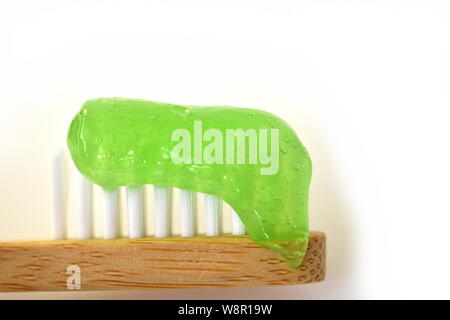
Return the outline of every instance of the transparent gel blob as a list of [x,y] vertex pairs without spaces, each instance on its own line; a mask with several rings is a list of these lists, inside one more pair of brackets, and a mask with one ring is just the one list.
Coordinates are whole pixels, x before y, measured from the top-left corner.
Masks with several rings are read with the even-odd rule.
[[[70,125],[67,139],[70,152],[74,162],[79,171],[94,183],[108,189],[124,186],[136,187],[146,184],[175,187],[214,195],[230,204],[240,217],[249,235],[253,241],[282,255],[292,268],[297,268],[301,263],[305,253],[309,236],[308,225],[308,194],[311,175],[311,161],[308,153],[293,130],[283,120],[272,114],[260,110],[222,106],[208,107],[176,105],[142,100],[117,98],[102,98],[86,101]],[[257,134],[245,137],[245,148],[239,149],[238,139],[234,139],[234,147],[227,138],[226,130],[238,130]],[[190,154],[186,154],[189,146],[179,149],[180,142],[190,137]],[[273,130],[278,132],[278,148],[274,149],[276,136]],[[243,149],[246,154],[241,160],[236,160]],[[233,149],[234,158],[229,155]],[[183,132],[184,136],[173,132]],[[266,161],[272,156],[271,162]]]

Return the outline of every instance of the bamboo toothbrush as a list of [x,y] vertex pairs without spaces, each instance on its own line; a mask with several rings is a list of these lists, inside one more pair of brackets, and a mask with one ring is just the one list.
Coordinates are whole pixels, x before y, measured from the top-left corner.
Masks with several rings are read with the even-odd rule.
[[112,290],[127,289],[221,287],[288,285],[323,281],[325,270],[325,235],[319,232],[311,232],[309,246],[303,263],[298,270],[292,270],[278,255],[255,244],[244,234],[244,228],[237,215],[232,213],[232,235],[220,235],[220,202],[217,198],[205,197],[206,229],[209,236],[195,236],[194,192],[181,190],[180,195],[180,215],[181,237],[170,237],[169,219],[170,189],[154,188],[154,203],[155,237],[142,238],[144,232],[142,205],[142,193],[140,189],[126,189],[129,239],[116,239],[118,227],[117,206],[117,193],[103,191],[104,239],[93,239],[91,210],[92,184],[80,174],[77,193],[78,240],[65,240],[66,228],[64,193],[64,157],[62,152],[57,152],[52,159],[53,209],[53,223],[54,241],[34,241],[0,242],[0,291],[54,291],[77,290]]
[[199,235],[196,227],[197,215],[195,203],[196,192],[181,189],[179,201],[180,236],[171,236],[171,222],[172,189],[167,187],[153,187],[153,205],[154,237],[146,237],[144,222],[146,218],[142,207],[143,197],[142,187],[127,187],[125,192],[128,224],[128,238],[119,238],[118,190],[101,189],[100,195],[103,225],[103,239],[94,239],[92,206],[93,198],[93,183],[77,172],[76,195],[76,212],[78,224],[78,240],[67,239],[66,202],[68,197],[65,193],[67,158],[64,151],[60,150],[52,155],[51,162],[54,241],[34,241],[0,242],[0,291],[54,291],[77,290],[106,290],[164,288],[236,287],[304,284],[323,280],[325,273],[325,235],[320,232],[310,232],[308,247],[301,265],[293,270],[279,255],[256,244],[246,235],[245,228],[237,213],[231,208],[231,234],[222,235],[222,200],[207,193],[204,197],[204,224],[206,235]]

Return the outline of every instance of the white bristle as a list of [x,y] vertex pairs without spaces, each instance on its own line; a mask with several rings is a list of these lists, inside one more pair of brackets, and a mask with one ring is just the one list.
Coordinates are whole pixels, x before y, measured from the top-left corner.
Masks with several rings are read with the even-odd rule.
[[206,230],[206,236],[216,236],[220,235],[221,221],[221,200],[215,196],[207,194],[205,194],[205,208]]
[[127,187],[126,190],[127,203],[128,221],[129,238],[139,238],[143,237],[144,228],[143,227],[142,204],[142,187],[137,187],[133,188]]
[[240,218],[233,208],[232,210],[231,208],[232,222],[232,234],[235,235],[244,235],[245,233],[245,228]]
[[53,212],[53,236],[55,240],[62,239],[66,238],[66,227],[65,206],[64,183],[64,174],[65,170],[64,161],[64,150],[57,150],[52,154],[51,165],[51,172]]
[[155,233],[155,237],[161,238],[170,236],[170,227],[171,197],[171,193],[169,188],[163,188],[154,186],[154,195],[153,199],[154,213]]
[[181,228],[181,237],[191,237],[195,235],[196,229],[195,231],[196,222],[194,197],[196,195],[192,191],[184,190],[180,190],[180,206]]
[[[107,190],[101,187],[98,194],[93,191],[93,184],[77,171],[75,182],[75,201],[76,216],[79,225],[77,237],[82,240],[94,237],[93,226],[93,203],[98,203],[93,197],[96,193],[99,198],[103,215],[103,238],[108,239],[116,239],[120,236],[119,207],[119,190]],[[58,150],[51,156],[51,174],[53,205],[53,229],[54,239],[67,239],[65,208],[65,154],[63,150]],[[153,186],[153,205],[154,237],[163,238],[171,236],[172,222],[172,188]],[[128,216],[128,237],[133,238],[141,238],[145,236],[145,220],[143,206],[143,186],[139,187],[125,187],[125,197]],[[196,192],[180,189],[179,206],[179,219],[182,237],[194,237],[197,233]],[[204,214],[206,236],[218,236],[222,234],[222,200],[213,195],[204,194],[204,209],[200,217]],[[237,214],[231,207],[231,231],[233,235],[245,235],[245,227]],[[178,228],[178,212],[176,212],[177,219],[173,228]]]
[[117,238],[118,234],[118,207],[117,203],[118,191],[116,190],[108,190],[102,189],[103,206],[104,228],[104,239],[113,239]]
[[79,233],[78,238],[83,240],[92,238],[92,183],[84,176],[77,172],[78,179],[77,188],[78,197],[76,206],[78,211],[79,227]]

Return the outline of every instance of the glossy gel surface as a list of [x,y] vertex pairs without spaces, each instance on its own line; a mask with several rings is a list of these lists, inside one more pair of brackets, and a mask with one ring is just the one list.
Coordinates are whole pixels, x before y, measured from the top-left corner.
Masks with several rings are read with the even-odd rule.
[[[215,195],[232,206],[240,217],[250,237],[257,243],[281,254],[294,269],[300,265],[306,250],[308,238],[308,194],[311,175],[311,160],[306,150],[292,129],[281,119],[269,113],[260,110],[230,107],[205,107],[176,105],[142,100],[115,98],[101,98],[87,101],[72,121],[68,134],[68,145],[74,162],[79,171],[93,182],[108,189],[124,186],[137,186],[148,184],[173,187]],[[251,148],[251,139],[247,137],[245,149],[238,150],[238,142],[227,149],[226,131],[240,129],[256,132],[256,144]],[[189,136],[174,135],[177,129],[189,134],[192,154],[188,155],[185,149],[176,148]],[[174,155],[183,156],[184,163],[174,163]],[[248,153],[238,164],[237,157],[242,150]],[[274,128],[278,133],[279,150],[271,147],[276,146]],[[233,161],[229,154],[233,150],[237,160]],[[268,155],[273,157],[270,166],[267,161]],[[272,165],[272,170],[266,169]]]

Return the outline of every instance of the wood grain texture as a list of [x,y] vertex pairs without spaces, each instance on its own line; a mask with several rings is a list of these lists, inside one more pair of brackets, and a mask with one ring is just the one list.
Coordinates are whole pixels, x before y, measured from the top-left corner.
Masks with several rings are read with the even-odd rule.
[[166,288],[190,288],[291,285],[323,281],[325,274],[325,259],[326,249],[325,235],[320,232],[311,232],[308,248],[304,261],[298,270],[293,270],[276,254],[255,244],[246,236],[231,236],[158,239],[152,238],[139,239],[38,241],[20,242],[0,242],[0,292],[13,291],[62,291],[69,290],[67,284],[68,275],[67,268],[72,265],[76,265],[80,268],[81,290],[118,290]]

